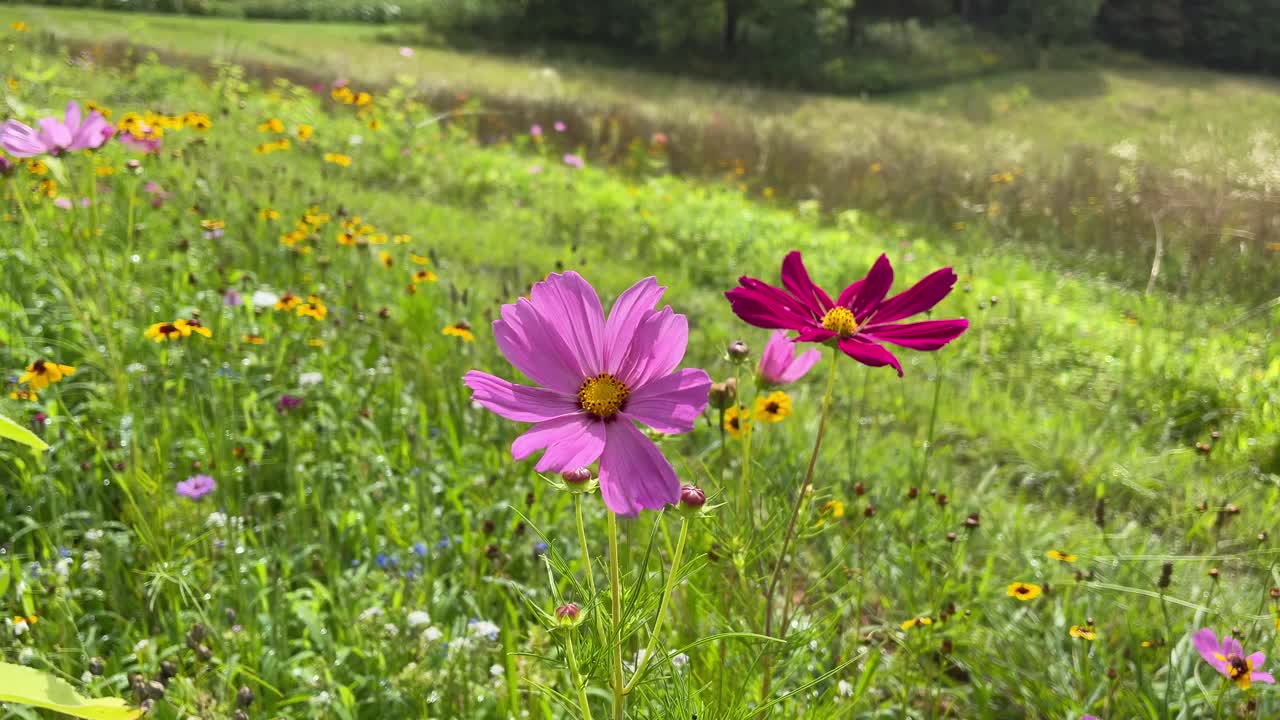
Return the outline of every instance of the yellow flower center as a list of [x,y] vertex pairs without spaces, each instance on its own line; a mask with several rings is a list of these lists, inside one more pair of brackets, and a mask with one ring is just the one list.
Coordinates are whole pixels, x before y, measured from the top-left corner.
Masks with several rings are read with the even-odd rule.
[[611,418],[620,410],[630,393],[626,385],[608,373],[601,373],[593,377],[588,378],[582,385],[578,393],[578,400],[581,408],[603,419]]
[[857,332],[858,326],[855,316],[847,307],[835,307],[826,313],[821,323],[823,328],[846,338],[852,336]]

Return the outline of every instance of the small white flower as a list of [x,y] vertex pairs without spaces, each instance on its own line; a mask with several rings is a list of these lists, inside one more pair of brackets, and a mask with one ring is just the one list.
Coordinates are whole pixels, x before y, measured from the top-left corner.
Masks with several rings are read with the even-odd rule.
[[837,694],[842,697],[848,697],[852,696],[854,688],[850,683],[844,680],[838,681],[837,690]]
[[687,665],[689,658],[687,654],[682,653],[678,653],[670,657],[670,660],[673,666],[678,669],[682,669]]
[[316,707],[323,707],[329,705],[331,701],[331,695],[326,691],[321,691],[321,692],[313,696],[309,699],[310,704]]
[[145,652],[148,647],[149,643],[149,639],[143,639],[138,641],[133,648],[133,653],[137,655]]
[[406,618],[407,625],[412,628],[430,624],[431,620],[429,614],[424,611],[416,610],[409,613]]
[[499,664],[494,664],[489,668],[491,676],[496,677],[502,677],[505,673],[505,669],[503,665]]
[[57,575],[63,578],[67,578],[69,576],[72,563],[71,558],[63,557],[58,560],[54,566],[54,570]]
[[11,621],[12,629],[15,636],[21,636],[29,631],[29,626],[26,620],[19,617]]
[[35,660],[35,653],[32,648],[24,646],[18,655],[18,663],[22,665],[29,665]]
[[126,366],[126,371],[132,374],[136,374],[141,373],[146,371],[146,365],[138,362],[134,362]]
[[497,641],[500,632],[500,628],[492,622],[481,620],[474,620],[469,623],[468,628],[473,635],[482,636],[487,638],[492,641]]
[[373,606],[362,611],[359,615],[357,620],[364,622],[380,618],[384,612],[379,606]]
[[429,643],[433,643],[439,640],[444,636],[441,630],[434,626],[430,626],[422,632],[422,637],[425,642]]
[[104,531],[96,527],[85,532],[84,538],[86,542],[95,543],[101,540],[104,536]]
[[206,526],[217,528],[222,528],[226,527],[228,521],[228,517],[226,513],[216,511],[211,513],[206,519]]
[[383,627],[385,633],[388,637],[392,638],[397,637],[400,631],[399,627],[393,623],[386,623]]
[[348,143],[353,146],[358,146],[362,145],[364,140],[363,137],[357,134],[352,134],[348,139]]
[[427,702],[429,704],[434,704],[439,702],[441,698],[440,693],[434,690],[428,695]]
[[251,298],[252,305],[259,308],[273,307],[279,301],[279,296],[275,293],[265,290],[259,290],[254,292]]
[[321,383],[323,380],[323,374],[319,372],[306,372],[299,375],[299,385],[305,387]]

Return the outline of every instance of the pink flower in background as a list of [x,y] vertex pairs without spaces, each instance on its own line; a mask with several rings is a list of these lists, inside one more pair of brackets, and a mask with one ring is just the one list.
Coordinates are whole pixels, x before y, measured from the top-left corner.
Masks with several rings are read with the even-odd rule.
[[0,176],[8,175],[17,166],[9,158],[2,153],[0,153]]
[[72,209],[73,205],[70,199],[65,197],[58,197],[53,201],[54,206],[64,210],[68,210]]
[[793,251],[784,258],[781,274],[782,287],[772,286],[758,279],[744,276],[739,279],[740,286],[725,293],[735,313],[744,321],[756,327],[797,331],[797,342],[834,343],[843,352],[859,362],[872,367],[891,366],[902,376],[901,363],[882,343],[890,343],[915,350],[935,351],[960,335],[969,327],[966,319],[931,320],[903,324],[899,321],[931,309],[951,292],[957,277],[950,267],[935,271],[905,291],[886,299],[894,278],[892,267],[885,254],[878,257],[866,277],[846,287],[835,302],[811,281],[799,252]]
[[176,491],[178,495],[194,500],[198,500],[212,492],[216,489],[216,482],[211,476],[200,474],[191,477],[184,481],[178,482],[176,486]]
[[399,48],[399,53],[402,57],[407,58],[413,57],[415,51],[410,47],[406,47]]
[[160,208],[171,195],[171,194],[165,191],[155,181],[148,181],[143,188],[143,192],[152,196],[151,204],[153,208]]
[[231,307],[240,307],[243,303],[243,299],[240,293],[235,288],[229,288],[224,292],[223,297],[224,305]]
[[[124,132],[116,136],[119,142],[132,150],[146,154],[153,154],[158,153],[162,145],[162,140],[158,137],[140,137],[128,132]],[[150,128],[145,128],[143,131],[150,135]]]
[[304,398],[297,396],[285,394],[278,399],[276,406],[277,413],[284,414],[301,406]]
[[763,384],[779,386],[795,382],[807,373],[820,359],[820,351],[811,349],[797,356],[794,342],[789,339],[787,331],[779,330],[772,334],[762,354],[757,370],[758,375]]
[[540,124],[533,124],[530,128],[529,133],[531,136],[537,138],[543,136],[543,130]]
[[82,119],[81,109],[75,101],[70,101],[66,107],[63,119],[52,117],[40,119],[38,130],[12,119],[0,126],[0,146],[13,156],[25,158],[44,154],[59,155],[67,152],[85,149],[95,149],[103,145],[114,133],[114,129],[97,110]]
[[571,153],[563,155],[563,161],[565,165],[578,169],[582,169],[584,167],[585,163],[582,157],[576,154]]
[[1232,681],[1242,690],[1248,690],[1253,682],[1268,684],[1274,684],[1276,679],[1270,674],[1259,670],[1266,660],[1265,653],[1259,652],[1246,656],[1242,646],[1238,640],[1230,635],[1224,636],[1220,642],[1212,629],[1204,628],[1195,633],[1192,638],[1193,644],[1203,659],[1222,675]]
[[688,340],[688,320],[668,307],[653,309],[665,290],[651,277],[640,281],[619,296],[607,318],[595,290],[579,273],[550,274],[533,286],[528,298],[503,306],[500,319],[493,323],[494,338],[501,352],[514,367],[535,382],[536,386],[517,385],[482,371],[470,371],[463,377],[476,403],[509,420],[535,424],[512,444],[512,456],[519,461],[539,450],[546,450],[536,466],[537,472],[562,472],[587,466],[599,460],[599,477],[603,499],[610,510],[625,516],[679,502],[681,485],[673,468],[655,444],[634,424],[639,422],[665,434],[688,433],[706,407],[711,381],[702,369],[676,370],[685,353]]
[[567,126],[564,122],[560,121],[556,121],[553,126],[555,131],[562,133],[567,130]]

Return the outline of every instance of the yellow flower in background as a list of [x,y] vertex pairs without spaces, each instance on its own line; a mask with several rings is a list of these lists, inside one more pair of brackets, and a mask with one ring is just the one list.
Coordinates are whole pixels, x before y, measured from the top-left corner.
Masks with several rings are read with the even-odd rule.
[[821,509],[821,514],[834,518],[842,518],[845,513],[845,506],[843,502],[838,500],[833,500],[825,502]]
[[753,419],[773,423],[780,422],[792,413],[792,400],[785,392],[775,391],[766,397],[757,397],[754,402]]
[[933,622],[932,618],[926,616],[920,617],[912,618],[901,623],[900,627],[904,630],[908,630],[914,628],[923,627],[931,625]]
[[42,176],[48,174],[48,166],[41,160],[27,160],[26,167],[29,172],[34,175]]
[[367,127],[372,131],[377,131],[381,129],[382,125],[381,121],[377,118],[373,118],[367,123]]
[[415,264],[422,265],[426,265],[431,263],[430,258],[425,256],[420,255],[410,252],[410,260]]
[[313,338],[308,340],[308,345],[312,347],[324,347],[324,341],[319,338]]
[[307,142],[314,136],[314,129],[311,125],[305,124],[301,124],[296,129],[295,133],[298,139],[302,142]]
[[271,118],[257,127],[260,132],[266,132],[274,134],[280,134],[284,132],[285,127],[282,121],[277,118]]
[[38,401],[38,396],[36,392],[32,390],[23,388],[17,388],[10,392],[8,397],[12,400],[20,400],[34,402]]
[[427,282],[433,282],[437,281],[437,276],[432,271],[423,269],[415,272],[413,276],[412,286],[415,286],[420,283]]
[[474,334],[472,333],[470,324],[464,321],[459,322],[446,326],[442,331],[443,335],[456,337],[465,342],[474,342]]
[[373,99],[370,93],[362,91],[355,95],[353,100],[353,104],[358,107],[364,107],[372,104]]
[[205,219],[201,221],[201,228],[209,232],[217,231],[225,229],[225,222],[219,219]]
[[344,168],[349,167],[352,161],[351,157],[345,154],[333,153],[326,153],[323,158],[325,162],[337,165]]
[[1042,592],[1041,586],[1033,584],[1016,582],[1009,585],[1007,589],[1007,596],[1015,598],[1021,601],[1029,601],[1038,598]]
[[112,115],[112,110],[93,101],[86,101],[84,107],[85,113],[97,112],[105,119],[110,119]]
[[300,298],[289,292],[285,292],[282,296],[280,296],[274,306],[274,309],[287,312],[292,310],[302,302]]
[[76,373],[76,367],[50,362],[43,359],[38,359],[26,367],[26,372],[18,378],[18,382],[28,385],[32,390],[40,391],[52,384],[60,381],[65,377]]
[[1073,554],[1067,553],[1057,550],[1051,550],[1046,553],[1047,558],[1067,563],[1073,563],[1077,560],[1077,556]]
[[259,211],[259,218],[270,221],[278,220],[281,216],[280,212],[271,208],[265,208]]
[[12,92],[16,92],[20,87],[20,81],[12,77],[8,77],[6,80],[6,85],[8,89]]
[[22,21],[15,21],[11,24],[11,28],[16,32],[27,32],[29,29],[28,25]]
[[1092,641],[1096,639],[1096,633],[1092,624],[1087,624],[1082,626],[1074,625],[1068,630],[1071,637],[1082,639],[1088,641]]
[[173,341],[189,337],[194,333],[199,334],[207,338],[213,335],[209,329],[200,324],[198,320],[191,320],[180,319],[169,322],[154,323],[144,333],[145,337],[159,343],[168,340]]
[[347,86],[341,86],[343,87],[334,88],[331,92],[331,97],[337,101],[346,104],[351,104],[354,100],[354,94]]
[[115,171],[113,167],[109,166],[99,166],[95,168],[95,174],[100,177],[105,177],[113,175]]
[[58,185],[56,181],[52,179],[43,179],[37,186],[36,193],[45,195],[50,198],[56,197],[58,193]]
[[318,207],[313,206],[303,215],[303,221],[314,228],[316,228],[328,222],[330,217],[328,213],[322,213]]
[[873,174],[877,174],[881,172],[883,168],[882,164],[879,162],[873,162],[869,167],[869,171]]
[[260,345],[264,344],[265,340],[262,336],[254,334],[244,334],[241,339],[243,343],[247,344]]
[[379,258],[381,263],[384,267],[389,269],[393,267],[394,261],[390,253],[386,251],[379,252]]
[[746,408],[736,405],[729,408],[725,411],[723,423],[723,429],[732,437],[736,439],[744,436],[750,434],[751,428],[751,422],[748,414]]
[[411,236],[407,234],[397,234],[392,237],[393,243],[398,244],[406,244],[411,242]]
[[316,320],[323,320],[327,314],[327,308],[320,297],[315,295],[310,295],[305,303],[299,304],[296,308],[297,315],[301,317],[310,317]]

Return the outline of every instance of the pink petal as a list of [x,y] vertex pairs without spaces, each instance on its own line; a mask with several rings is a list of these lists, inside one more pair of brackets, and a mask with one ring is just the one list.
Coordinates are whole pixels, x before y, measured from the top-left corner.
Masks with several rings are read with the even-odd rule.
[[1234,637],[1230,635],[1225,635],[1222,639],[1222,646],[1223,654],[1230,658],[1232,655],[1243,656],[1244,654],[1243,647],[1239,641]]
[[81,111],[79,106],[74,100],[70,100],[67,105],[64,112],[65,124],[68,129],[74,130],[80,126],[81,116]]
[[70,129],[55,118],[44,118],[39,121],[40,129],[40,138],[49,149],[63,149],[69,146],[72,138]]
[[637,328],[633,341],[625,357],[621,358],[617,367],[617,378],[634,391],[656,378],[670,374],[680,363],[687,348],[688,336],[687,318],[683,315],[674,313],[668,305],[660,311],[653,311]]
[[825,292],[813,283],[804,265],[799,251],[791,251],[784,259],[781,270],[781,279],[784,287],[811,312],[820,317],[833,307],[833,303]]
[[894,275],[891,264],[886,255],[882,254],[873,264],[857,293],[849,302],[848,308],[853,312],[856,319],[860,322],[883,301],[893,283]]
[[548,389],[515,384],[484,372],[472,370],[464,375],[464,384],[473,391],[472,399],[487,409],[504,418],[518,422],[540,422],[580,412],[575,396],[559,393]]
[[16,157],[24,158],[31,157],[45,153],[47,149],[44,143],[40,140],[38,133],[32,128],[15,120],[7,120],[0,129],[0,145],[10,154]]
[[521,298],[514,304],[503,305],[500,318],[493,326],[495,342],[506,359],[521,372],[538,384],[562,393],[576,395],[586,377],[570,356],[570,352],[564,341],[526,299]]
[[601,303],[593,287],[577,273],[572,271],[562,274],[552,274],[545,280],[533,285],[530,295],[532,305],[544,319],[545,323],[562,337],[569,350],[577,368],[581,370],[584,378],[604,371],[603,353],[604,343],[604,315]]
[[817,324],[818,318],[803,304],[782,290],[754,278],[744,276],[739,279],[740,287],[729,290],[725,293],[735,314],[750,325],[769,329],[790,329],[797,330]]
[[875,312],[873,320],[877,324],[894,322],[931,309],[950,293],[958,277],[951,268],[947,267],[936,271],[922,279],[909,289],[884,301]]
[[1264,652],[1255,652],[1247,657],[1248,662],[1252,665],[1253,668],[1261,668],[1261,666],[1265,664],[1266,656]]
[[546,452],[534,468],[540,472],[560,472],[566,469],[583,467],[592,463],[600,456],[605,444],[605,430],[604,423],[584,412],[538,423],[514,441],[511,450],[514,459],[521,460],[538,450],[546,448]]
[[1249,679],[1253,682],[1258,682],[1266,684],[1275,684],[1275,679],[1271,673],[1263,672],[1252,672]]
[[677,434],[691,431],[696,420],[707,407],[711,379],[705,371],[700,369],[683,369],[653,381],[635,390],[627,400],[623,415],[665,434]]
[[1216,634],[1209,628],[1205,628],[1196,632],[1192,638],[1193,645],[1204,660],[1220,672],[1224,671],[1225,661],[1219,660],[1214,656],[1219,654],[1223,655],[1227,654],[1219,643]]
[[821,353],[814,348],[803,353],[796,357],[790,366],[781,376],[781,384],[789,384],[797,381],[813,368],[821,358]]
[[863,364],[872,367],[878,367],[888,365],[894,368],[900,377],[904,375],[901,366],[897,358],[883,346],[864,340],[858,337],[842,338],[839,342],[839,348],[848,355]]
[[607,435],[605,447],[600,460],[599,477],[602,495],[606,505],[612,512],[621,515],[635,515],[644,509],[659,510],[669,504],[677,504],[680,496],[680,483],[671,465],[654,443],[649,439],[627,419],[621,418],[605,424]]
[[837,337],[837,333],[825,329],[820,327],[811,327],[799,331],[798,336],[795,341],[798,342],[807,342],[824,343],[833,338]]
[[648,277],[636,283],[616,299],[605,324],[604,337],[604,359],[605,371],[616,374],[620,363],[627,354],[633,342],[636,331],[642,321],[650,315],[666,288],[659,285],[654,277]]
[[811,349],[797,357],[795,353],[795,343],[788,339],[786,331],[781,330],[772,334],[763,351],[757,370],[761,379],[768,384],[781,385],[792,383],[799,379],[812,368],[820,358],[820,352]]
[[864,279],[859,279],[845,288],[840,294],[835,302],[838,306],[849,307],[850,304],[860,291],[865,281]]
[[969,326],[968,320],[963,319],[923,321],[912,323],[868,326],[863,332],[863,336],[876,342],[887,341],[900,346],[923,351],[931,351],[939,349],[963,333]]
[[101,146],[111,135],[112,129],[106,121],[97,111],[93,111],[75,133],[69,148],[74,150],[85,149],[94,149]]

